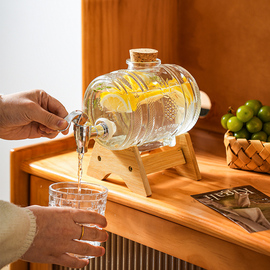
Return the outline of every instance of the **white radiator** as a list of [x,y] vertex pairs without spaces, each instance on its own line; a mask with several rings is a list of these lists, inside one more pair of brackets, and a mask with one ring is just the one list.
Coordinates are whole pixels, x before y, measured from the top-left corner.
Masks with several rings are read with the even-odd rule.
[[[171,256],[138,243],[109,232],[108,231],[109,237],[107,242],[102,244],[106,250],[105,256],[91,259],[89,265],[83,268],[83,270],[205,270],[202,268]],[[52,270],[71,270],[72,268],[65,267],[53,265]]]

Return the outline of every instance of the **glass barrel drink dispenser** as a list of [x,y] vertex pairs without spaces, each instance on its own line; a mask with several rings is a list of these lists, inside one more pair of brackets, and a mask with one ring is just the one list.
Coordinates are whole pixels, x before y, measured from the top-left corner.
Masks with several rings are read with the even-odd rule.
[[128,148],[131,146],[138,146],[140,151],[148,150],[167,145],[171,146],[175,145],[175,137],[188,131],[194,126],[198,119],[200,112],[200,92],[195,80],[189,72],[180,66],[173,64],[161,64],[161,62],[157,57],[157,51],[150,49],[135,49],[130,51],[130,59],[127,59],[128,69],[115,71],[98,77],[91,82],[86,91],[83,102],[83,111],[88,117],[89,125],[93,127],[97,127],[99,132],[95,132],[95,140],[104,147],[111,150],[120,150]]
[[148,196],[152,193],[148,179],[146,175],[174,167],[177,173],[195,180],[201,179],[201,177],[190,137],[187,132],[194,126],[198,119],[201,110],[199,89],[195,80],[188,71],[178,65],[164,64],[157,58],[157,51],[150,49],[138,49],[130,51],[130,57],[127,61],[128,69],[115,71],[98,77],[91,82],[86,91],[83,102],[83,112],[75,111],[66,116],[67,122],[74,122],[74,134],[77,146],[79,164],[78,176],[81,180],[82,172],[82,158],[87,151],[90,138],[94,138],[97,142],[92,149],[87,174],[92,177],[102,180],[107,178],[111,174],[117,174],[122,178],[130,190],[141,195]]

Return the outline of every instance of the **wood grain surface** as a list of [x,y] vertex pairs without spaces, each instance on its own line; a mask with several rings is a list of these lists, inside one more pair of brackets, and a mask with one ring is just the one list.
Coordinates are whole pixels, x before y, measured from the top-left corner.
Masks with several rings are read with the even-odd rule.
[[[166,220],[212,236],[266,255],[270,257],[270,236],[269,231],[265,231],[257,233],[249,234],[240,227],[221,215],[201,204],[191,197],[192,195],[215,190],[245,185],[251,185],[267,194],[270,194],[269,181],[269,175],[231,169],[227,167],[225,157],[222,156],[225,150],[222,138],[218,133],[211,133],[201,130],[194,130],[191,137],[194,138],[194,145],[202,180],[196,181],[178,175],[174,169],[170,169],[155,173],[148,176],[149,181],[152,191],[151,197],[147,198],[136,194],[130,191],[122,180],[116,175],[112,175],[104,181],[98,180],[84,174],[83,180],[99,183],[105,185],[109,190],[108,200]],[[71,151],[43,157],[23,162],[21,168],[24,172],[44,178],[51,181],[77,181],[77,165],[78,159],[76,151]],[[89,151],[85,156],[83,163],[83,168],[86,173],[91,154],[91,147]],[[203,150],[206,144],[210,150],[206,152]],[[210,148],[213,144],[214,149]],[[217,154],[212,153],[213,150]]]

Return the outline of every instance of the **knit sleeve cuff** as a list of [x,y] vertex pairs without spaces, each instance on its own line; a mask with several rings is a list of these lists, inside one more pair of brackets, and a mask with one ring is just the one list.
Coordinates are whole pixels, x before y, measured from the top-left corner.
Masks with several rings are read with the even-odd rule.
[[0,200],[0,215],[1,219],[0,226],[0,269],[4,266],[21,258],[29,248],[33,241],[36,234],[36,219],[32,211],[26,208],[21,208],[11,203],[6,202]]
[[20,249],[19,252],[19,257],[23,256],[27,250],[28,250],[32,243],[35,237],[36,233],[36,218],[31,210],[24,208],[24,210],[28,215],[30,222],[29,230],[26,236],[24,243]]

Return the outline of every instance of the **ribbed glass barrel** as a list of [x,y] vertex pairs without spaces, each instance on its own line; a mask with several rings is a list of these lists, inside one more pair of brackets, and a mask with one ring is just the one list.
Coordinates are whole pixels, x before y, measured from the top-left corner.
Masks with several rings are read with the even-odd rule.
[[150,150],[152,148],[168,145],[174,146],[175,136],[187,132],[194,126],[198,119],[201,107],[200,102],[200,92],[197,84],[195,80],[189,72],[180,66],[172,64],[161,64],[159,58],[152,62],[137,63],[127,59],[128,69],[124,70],[120,70],[100,76],[93,80],[88,87],[85,93],[83,104],[83,110],[88,116],[91,125],[95,125],[99,118],[105,118],[111,121],[115,124],[116,130],[112,137],[108,140],[104,140],[96,137],[96,141],[105,147],[112,150],[121,150],[135,145],[142,149]]

